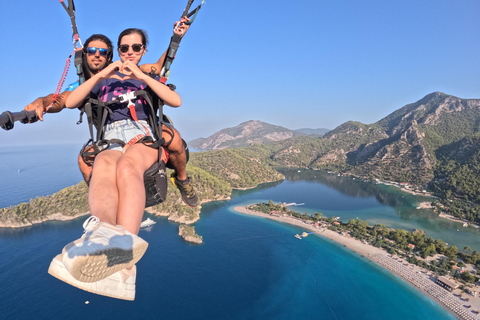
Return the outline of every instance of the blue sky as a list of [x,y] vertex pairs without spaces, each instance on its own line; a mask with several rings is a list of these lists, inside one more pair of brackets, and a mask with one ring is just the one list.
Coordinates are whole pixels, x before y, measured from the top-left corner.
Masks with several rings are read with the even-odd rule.
[[[333,128],[349,120],[372,123],[434,91],[439,91],[463,98],[479,98],[480,44],[479,40],[480,20],[480,2],[472,0],[408,0],[396,1],[374,0],[346,0],[244,1],[207,0],[192,27],[183,40],[172,68],[170,82],[175,84],[184,104],[178,109],[167,108],[166,112],[187,141],[199,137],[206,137],[223,128],[232,127],[249,120],[259,120],[293,129],[304,128]],[[0,111],[19,111],[30,102],[55,90],[67,58],[73,51],[70,19],[58,0],[37,1],[2,1],[0,5],[0,21],[2,49],[0,55],[2,65]],[[141,6],[125,0],[105,1],[77,0],[75,4],[78,30],[82,41],[94,33],[104,33],[116,43],[118,34],[125,28],[138,27],[148,30],[150,40],[148,52],[141,62],[155,62],[168,45],[174,21],[178,19],[187,1],[143,0]],[[51,143],[82,143],[88,138],[86,126],[75,126],[79,113],[75,110],[65,110],[61,113],[45,115],[45,122],[31,125],[18,124],[10,131],[0,130],[0,145]],[[76,81],[72,66],[66,84]]]

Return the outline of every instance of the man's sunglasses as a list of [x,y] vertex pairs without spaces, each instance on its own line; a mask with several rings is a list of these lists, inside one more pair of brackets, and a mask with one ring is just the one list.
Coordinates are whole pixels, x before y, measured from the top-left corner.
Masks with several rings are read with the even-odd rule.
[[95,55],[98,50],[100,56],[106,56],[108,55],[110,51],[108,49],[92,47],[88,47],[87,49],[87,53],[90,55]]
[[[145,45],[139,44],[134,44],[131,46],[133,51],[138,53],[139,52],[141,51],[144,46]],[[124,53],[128,52],[130,46],[125,44],[121,45],[119,47],[120,52]]]

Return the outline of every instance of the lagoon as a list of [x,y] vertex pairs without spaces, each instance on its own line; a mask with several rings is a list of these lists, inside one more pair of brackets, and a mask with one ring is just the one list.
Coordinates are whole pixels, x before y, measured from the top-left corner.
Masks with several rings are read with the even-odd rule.
[[480,230],[471,226],[463,228],[462,223],[448,220],[440,217],[430,209],[417,209],[419,202],[432,201],[432,198],[407,193],[394,186],[385,185],[313,170],[284,169],[282,171],[287,179],[278,190],[273,189],[265,191],[265,197],[274,196],[273,201],[305,203],[304,206],[290,207],[291,209],[302,213],[306,212],[310,214],[320,212],[327,217],[334,216],[345,222],[358,218],[368,222],[370,226],[377,224],[382,224],[388,227],[410,231],[420,229],[426,232],[427,236],[436,239],[441,239],[451,245],[456,245],[460,252],[466,246],[480,252]]

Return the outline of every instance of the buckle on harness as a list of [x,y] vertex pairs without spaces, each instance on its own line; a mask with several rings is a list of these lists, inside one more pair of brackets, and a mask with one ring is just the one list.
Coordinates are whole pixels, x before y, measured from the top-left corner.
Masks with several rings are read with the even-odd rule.
[[132,101],[132,100],[136,98],[135,92],[133,90],[132,92],[126,93],[119,96],[118,98],[121,103],[126,102],[128,101],[130,106],[130,104],[133,104]]

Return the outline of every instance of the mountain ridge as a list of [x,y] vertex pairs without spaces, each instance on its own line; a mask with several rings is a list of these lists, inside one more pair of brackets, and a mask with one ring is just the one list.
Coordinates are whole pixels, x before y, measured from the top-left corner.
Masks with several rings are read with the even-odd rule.
[[330,130],[326,129],[310,129],[306,128],[295,130],[289,129],[257,120],[251,120],[242,123],[234,127],[223,129],[213,134],[207,138],[199,138],[189,141],[189,146],[193,148],[205,150],[215,150],[231,148],[247,147],[255,143],[260,144],[275,142],[286,140],[295,136],[310,135],[315,135],[319,136]]
[[[298,166],[316,169],[326,169],[371,179],[382,179],[419,184],[425,184],[434,180],[436,169],[449,154],[444,150],[458,148],[461,139],[473,139],[480,130],[480,99],[463,99],[437,91],[426,95],[418,101],[405,105],[374,123],[366,124],[356,121],[348,121],[320,136],[302,134],[296,131],[273,125],[260,121],[246,121],[235,127],[221,130],[196,144],[189,144],[195,148],[211,150],[245,147],[257,144],[271,144],[279,148],[272,154],[271,159],[280,166]],[[462,154],[461,150],[456,150],[457,157]]]

